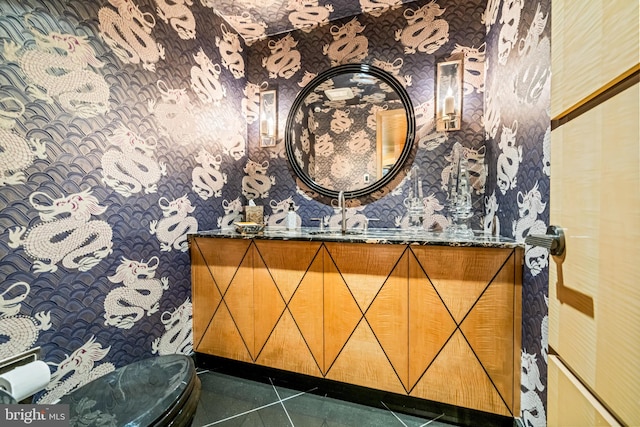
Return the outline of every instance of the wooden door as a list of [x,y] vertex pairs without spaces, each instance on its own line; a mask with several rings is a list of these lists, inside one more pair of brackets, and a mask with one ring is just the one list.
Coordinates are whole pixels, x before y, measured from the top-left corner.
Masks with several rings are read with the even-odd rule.
[[562,227],[566,237],[566,253],[550,262],[549,315],[549,364],[547,417],[549,426],[640,425],[640,263],[640,160],[639,9],[638,0],[598,1],[552,0],[552,102],[550,223]]
[[386,173],[397,161],[403,149],[406,142],[407,128],[407,119],[405,109],[396,109],[394,110],[382,110],[377,112],[376,118],[377,128],[376,132],[377,144],[377,180],[383,177]]

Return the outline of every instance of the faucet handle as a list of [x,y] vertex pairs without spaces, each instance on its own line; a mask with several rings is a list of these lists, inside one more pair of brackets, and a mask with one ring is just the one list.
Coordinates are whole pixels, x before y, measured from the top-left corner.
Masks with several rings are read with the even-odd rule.
[[366,220],[363,227],[365,232],[368,230],[368,226],[370,221],[378,221],[381,219],[377,218],[369,218],[365,217]]

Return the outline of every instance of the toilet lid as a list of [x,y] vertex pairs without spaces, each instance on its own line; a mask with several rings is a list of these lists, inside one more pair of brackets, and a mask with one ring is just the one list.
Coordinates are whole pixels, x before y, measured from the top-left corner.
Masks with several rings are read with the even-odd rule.
[[166,416],[169,411],[174,411],[177,404],[184,401],[183,395],[192,391],[197,378],[192,358],[182,355],[165,355],[136,362],[117,369],[77,389],[60,399],[59,404],[70,404],[70,417],[71,425],[97,425],[142,426],[152,425]]
[[5,404],[17,404],[17,402],[13,396],[8,392],[0,387],[0,404],[4,405]]

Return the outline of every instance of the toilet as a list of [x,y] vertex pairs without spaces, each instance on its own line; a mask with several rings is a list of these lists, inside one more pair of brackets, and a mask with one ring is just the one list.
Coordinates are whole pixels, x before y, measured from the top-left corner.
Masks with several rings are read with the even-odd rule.
[[58,403],[69,405],[70,426],[86,425],[147,426],[188,426],[192,423],[199,400],[201,387],[200,381],[196,374],[194,363],[190,357],[183,355],[164,355],[143,360],[124,366],[90,382],[62,397]]

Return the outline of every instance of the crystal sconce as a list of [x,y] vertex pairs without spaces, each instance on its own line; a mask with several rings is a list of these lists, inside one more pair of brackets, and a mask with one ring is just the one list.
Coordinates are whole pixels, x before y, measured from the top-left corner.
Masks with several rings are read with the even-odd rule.
[[260,91],[260,108],[259,112],[260,116],[260,147],[271,147],[276,145],[277,135],[277,99],[276,90]]
[[441,131],[446,131],[459,130],[461,125],[462,101],[462,79],[463,65],[462,60],[455,60],[453,61],[442,62],[437,64],[436,101],[436,130]]

